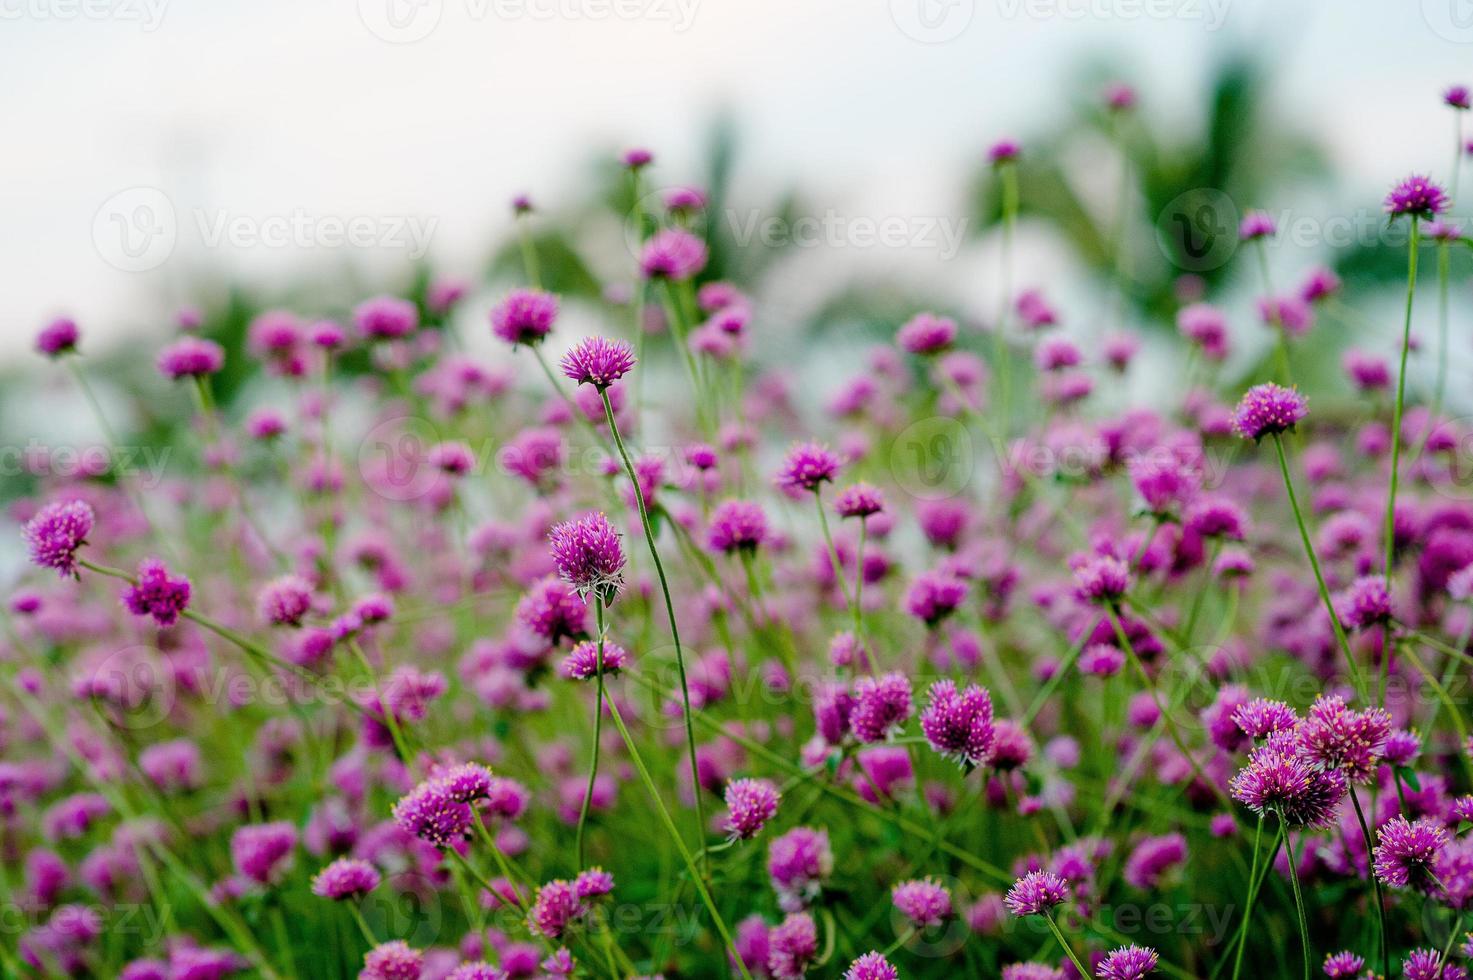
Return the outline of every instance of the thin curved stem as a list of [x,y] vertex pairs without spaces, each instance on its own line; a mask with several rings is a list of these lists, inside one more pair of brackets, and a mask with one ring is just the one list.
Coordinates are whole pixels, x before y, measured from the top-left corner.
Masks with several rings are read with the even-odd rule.
[[[1370,876],[1376,906],[1381,954],[1382,972],[1383,976],[1390,976],[1389,963],[1389,944],[1386,921],[1384,899],[1380,879],[1373,872]],[[1349,788],[1349,792],[1362,836],[1367,855],[1373,853],[1373,845],[1368,825],[1353,784]]]
[[1285,844],[1288,854],[1291,881],[1301,935],[1302,947],[1303,979],[1310,980],[1310,941],[1305,908],[1301,887],[1299,872],[1292,839],[1286,826],[1283,830]]
[[1260,859],[1261,841],[1264,818],[1260,815],[1256,824],[1252,853],[1252,865],[1249,876],[1247,896],[1245,900],[1244,923],[1245,928],[1240,932],[1234,962],[1233,980],[1238,980],[1241,968],[1242,960],[1248,934],[1250,930],[1247,926],[1251,919],[1254,901],[1256,897],[1256,884]]
[[584,842],[586,824],[598,772],[601,744],[601,731],[605,690],[604,669],[603,662],[605,638],[604,605],[601,597],[595,594],[594,598],[595,604],[597,629],[596,648],[596,681],[597,685],[596,706],[594,718],[592,755],[585,795],[581,804],[576,833],[576,848],[577,864],[580,872],[586,867]]
[[599,392],[613,439],[627,475],[631,482],[649,552],[660,584],[676,658],[682,703],[682,716],[684,724],[692,782],[692,793],[694,797],[702,866],[706,863],[704,843],[706,824],[694,735],[693,718],[686,667],[676,618],[667,577],[657,549],[654,532],[642,488],[618,429],[613,410],[606,388],[600,388]]
[[[1389,593],[1391,587],[1395,547],[1395,502],[1398,491],[1402,436],[1402,421],[1405,399],[1406,376],[1410,344],[1410,334],[1420,238],[1420,227],[1418,217],[1413,215],[1411,219],[1408,253],[1408,266],[1404,321],[1397,387],[1392,420],[1392,447],[1389,486],[1384,525],[1384,582]],[[1378,700],[1384,703],[1384,682]],[[1383,656],[1383,667],[1388,659]]]
[[1045,913],[1043,917],[1056,940],[1076,969],[1081,977],[1089,977],[1092,973],[1079,959],[1055,922],[1051,914]]

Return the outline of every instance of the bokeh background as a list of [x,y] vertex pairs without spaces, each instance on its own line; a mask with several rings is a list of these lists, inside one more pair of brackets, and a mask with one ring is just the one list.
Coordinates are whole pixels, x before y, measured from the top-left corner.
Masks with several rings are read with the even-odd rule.
[[[1348,283],[1343,300],[1317,325],[1297,376],[1312,394],[1344,397],[1338,353],[1349,345],[1394,351],[1406,249],[1379,212],[1385,188],[1412,170],[1451,179],[1456,115],[1439,103],[1446,85],[1473,81],[1473,1],[1347,3],[1336,0],[326,0],[2,0],[0,152],[0,268],[7,270],[0,301],[0,498],[24,493],[30,480],[16,447],[84,444],[101,437],[66,374],[29,353],[35,330],[57,314],[76,317],[106,410],[134,445],[167,445],[170,388],[152,372],[152,359],[186,306],[234,353],[254,313],[279,305],[309,316],[344,317],[357,300],[385,291],[420,297],[432,277],[452,275],[472,285],[453,326],[469,349],[494,359],[484,313],[520,272],[509,199],[531,194],[538,251],[575,327],[617,315],[608,290],[631,281],[633,262],[618,216],[631,208],[616,154],[634,144],[656,151],[652,187],[701,186],[712,199],[704,224],[714,252],[709,278],[741,274],[758,298],[757,361],[811,374],[813,403],[910,313],[930,307],[985,330],[1000,302],[998,198],[984,151],[1005,135],[1024,145],[1016,286],[1042,286],[1087,350],[1107,329],[1132,328],[1146,339],[1134,393],[1150,400],[1180,380],[1181,347],[1164,342],[1184,296],[1199,293],[1233,311],[1236,352],[1227,377],[1251,375],[1269,340],[1252,313],[1261,274],[1231,235],[1243,207],[1267,208],[1282,227],[1268,254],[1272,278],[1288,290],[1316,263],[1332,265]],[[1468,249],[1456,249],[1452,308],[1454,410],[1473,409],[1469,393]],[[1111,79],[1136,86],[1141,100],[1116,153],[1100,94]],[[1107,242],[1121,212],[1129,265],[1117,300]],[[1429,357],[1419,354],[1414,384],[1431,374]],[[233,393],[230,371],[219,386],[227,411]],[[1432,336],[1430,302],[1415,331]]]

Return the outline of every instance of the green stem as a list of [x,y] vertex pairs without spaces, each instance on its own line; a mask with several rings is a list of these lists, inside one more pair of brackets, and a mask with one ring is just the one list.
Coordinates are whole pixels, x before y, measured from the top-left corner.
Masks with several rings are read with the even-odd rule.
[[601,732],[605,687],[603,671],[603,659],[605,639],[604,607],[602,597],[594,594],[597,628],[596,649],[596,681],[597,685],[596,708],[594,718],[592,756],[586,792],[581,804],[576,833],[576,847],[577,865],[581,872],[586,866],[584,845],[586,824],[598,771],[601,742]]
[[1336,638],[1349,666],[1354,684],[1363,700],[1368,697],[1365,679],[1351,652],[1347,637],[1336,612],[1294,490],[1280,433],[1272,434],[1281,473],[1290,505],[1309,561],[1313,571],[1321,599],[1329,617]]
[[[1420,237],[1419,218],[1413,214],[1411,221],[1408,254],[1408,278],[1397,388],[1392,421],[1392,446],[1390,480],[1384,526],[1384,577],[1387,590],[1391,589],[1395,544],[1394,536],[1395,502],[1398,490],[1402,435],[1402,420],[1405,398],[1405,387],[1410,341],[1410,333]],[[1379,700],[1384,702],[1384,690]]]
[[1289,860],[1290,876],[1301,935],[1302,947],[1303,979],[1310,980],[1310,941],[1305,906],[1302,894],[1298,867],[1292,839],[1285,827],[1283,833]]
[[[1389,976],[1389,944],[1386,921],[1384,899],[1380,879],[1372,872],[1370,876],[1372,885],[1377,914],[1381,954],[1382,972],[1384,976]],[[1372,854],[1373,846],[1369,829],[1353,783],[1349,788],[1349,793],[1359,825],[1367,855]]]
[[682,703],[682,716],[684,724],[698,831],[697,840],[702,842],[701,855],[703,867],[706,861],[704,842],[706,827],[702,789],[697,761],[693,716],[686,667],[675,614],[667,577],[659,555],[646,501],[638,478],[618,429],[613,410],[606,388],[600,388],[599,392],[613,439],[633,489],[646,541],[661,589],[676,658]]
[[1079,959],[1055,922],[1051,914],[1045,912],[1043,917],[1055,938],[1078,972],[1081,977],[1089,977],[1092,973]]

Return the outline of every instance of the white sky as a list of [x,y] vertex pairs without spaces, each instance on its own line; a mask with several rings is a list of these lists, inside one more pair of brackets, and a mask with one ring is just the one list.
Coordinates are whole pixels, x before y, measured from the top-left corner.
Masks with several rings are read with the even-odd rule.
[[[1129,68],[1148,112],[1189,117],[1214,54],[1240,41],[1277,53],[1276,111],[1321,133],[1356,191],[1373,207],[1387,183],[1413,169],[1447,171],[1452,125],[1436,100],[1447,83],[1473,80],[1473,19],[1458,0],[769,0],[0,0],[0,216],[0,358],[18,353],[48,316],[70,312],[93,338],[164,321],[194,271],[210,266],[261,281],[283,271],[356,262],[390,272],[408,267],[404,236],[369,250],[323,246],[335,222],[367,217],[386,236],[385,216],[433,226],[429,254],[454,271],[468,272],[505,225],[506,200],[520,190],[552,204],[582,178],[592,150],[639,143],[659,153],[664,182],[684,178],[714,106],[731,106],[743,126],[742,182],[757,191],[799,181],[814,204],[874,215],[934,213],[957,204],[963,174],[988,142],[1069,104],[1068,72],[1084,56],[1113,53]],[[126,271],[117,219],[147,221],[159,194],[174,212],[175,244],[164,259],[144,250],[144,271]],[[281,247],[250,239],[274,215],[307,223],[309,245]],[[246,230],[233,244],[209,241],[221,221]]]

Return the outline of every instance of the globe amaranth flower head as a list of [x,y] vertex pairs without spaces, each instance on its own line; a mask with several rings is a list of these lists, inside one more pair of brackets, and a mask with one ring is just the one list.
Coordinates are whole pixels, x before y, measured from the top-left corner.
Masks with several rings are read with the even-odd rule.
[[1012,914],[1019,917],[1046,915],[1054,908],[1068,900],[1070,887],[1062,877],[1052,871],[1031,871],[1016,880],[1005,896],[1004,903]]
[[172,578],[162,560],[150,557],[140,562],[137,569],[137,581],[123,592],[122,601],[132,614],[142,616],[151,616],[160,627],[170,627],[176,623],[180,615],[188,606],[191,595],[191,586],[187,577]]
[[971,685],[959,692],[954,680],[944,679],[934,683],[928,692],[929,702],[920,717],[921,729],[932,748],[941,755],[953,759],[968,769],[984,764],[990,756],[995,735],[992,700],[988,691],[981,686]]
[[733,838],[744,840],[753,838],[776,813],[780,800],[780,793],[776,785],[765,779],[744,778],[730,781],[725,790],[724,797],[728,812],[725,823],[726,828]]
[[359,975],[359,980],[420,980],[424,965],[424,956],[400,939],[380,944],[365,954],[363,968]]
[[560,576],[585,599],[591,593],[607,604],[613,600],[623,583],[622,572],[626,561],[619,534],[602,512],[593,512],[556,525],[549,532],[550,550]]
[[393,340],[405,337],[414,332],[419,327],[419,314],[414,302],[392,296],[380,296],[364,301],[353,310],[353,322],[360,335],[369,340]]
[[392,814],[395,821],[406,833],[440,847],[448,847],[468,836],[473,822],[473,814],[469,804],[453,798],[449,788],[442,781],[431,779],[420,783],[393,805]]
[[838,456],[825,446],[815,442],[806,442],[793,445],[786,455],[775,478],[777,486],[789,492],[818,491],[824,482],[832,482],[841,465]]
[[579,384],[590,384],[601,391],[618,381],[634,367],[636,360],[633,350],[628,343],[592,335],[581,340],[563,356],[559,364],[565,375]]
[[1391,733],[1392,721],[1387,711],[1372,707],[1360,712],[1352,711],[1340,697],[1320,695],[1310,708],[1305,719],[1296,730],[1300,754],[1309,761],[1323,768],[1343,770],[1349,779],[1360,782],[1369,780]]
[[910,718],[913,709],[911,681],[901,672],[891,672],[878,677],[862,677],[855,683],[854,702],[850,714],[850,729],[857,740],[867,744],[881,741],[898,729]]
[[900,327],[897,336],[897,344],[906,351],[913,354],[933,354],[944,350],[952,344],[956,337],[957,326],[954,320],[923,311],[915,316]]
[[965,599],[969,588],[965,581],[945,571],[931,570],[919,574],[908,590],[904,599],[906,612],[922,621],[929,627],[934,627],[956,611]]
[[783,908],[791,911],[802,907],[816,895],[822,882],[832,873],[834,858],[826,831],[800,826],[774,839],[769,843],[767,868],[771,881]]
[[1470,90],[1466,85],[1456,84],[1448,87],[1444,92],[1443,99],[1446,105],[1457,110],[1464,111],[1473,107],[1473,97],[1470,97]]
[[554,295],[540,290],[519,288],[511,291],[489,312],[493,332],[497,337],[512,345],[533,345],[543,340],[553,328],[558,312],[558,301]]
[[278,878],[289,862],[298,838],[296,827],[285,820],[269,823],[247,825],[237,828],[231,838],[230,846],[233,863],[238,875],[260,884],[268,884]]
[[1307,399],[1297,391],[1270,382],[1251,387],[1242,397],[1232,416],[1232,427],[1244,438],[1259,440],[1265,436],[1290,431],[1307,416]]
[[1250,754],[1249,762],[1230,781],[1230,790],[1233,797],[1261,816],[1274,812],[1289,826],[1321,827],[1328,824],[1347,791],[1346,775],[1338,769],[1325,770],[1301,756],[1295,735],[1291,732],[1276,732]]
[[887,961],[884,955],[877,951],[871,951],[862,955],[853,962],[845,972],[843,980],[898,980],[899,975],[895,967]]
[[701,239],[681,228],[668,228],[655,233],[644,245],[639,257],[640,268],[646,279],[688,280],[705,268],[709,255],[707,246]]
[[834,505],[836,513],[842,518],[858,518],[863,519],[886,510],[886,501],[882,489],[864,482],[858,482],[847,487],[838,494]]
[[190,336],[180,339],[162,350],[158,358],[157,365],[160,372],[172,380],[188,377],[204,377],[217,373],[223,368],[225,357],[224,349],[213,340]]
[[36,350],[42,354],[53,359],[76,350],[80,335],[78,325],[71,318],[61,318],[54,320],[39,332],[36,339]]
[[1106,955],[1096,968],[1096,980],[1141,980],[1156,970],[1159,960],[1158,954],[1150,948],[1132,945],[1118,948]]
[[257,609],[261,620],[269,625],[299,626],[312,606],[312,584],[300,575],[289,573],[264,584],[257,595]]
[[988,149],[987,158],[992,165],[997,166],[1015,161],[1021,154],[1021,145],[1013,139],[1004,138],[993,143]]
[[1448,833],[1440,822],[1430,817],[1421,817],[1414,823],[1401,816],[1396,816],[1381,826],[1378,833],[1378,842],[1373,851],[1373,867],[1376,877],[1385,884],[1395,888],[1409,888],[1430,893],[1435,887],[1435,866],[1441,852],[1448,842]]
[[86,536],[93,528],[95,517],[93,509],[80,499],[49,503],[35,514],[23,527],[23,535],[26,541],[32,562],[39,566],[56,570],[62,578],[75,575],[77,566],[76,553],[86,542]]
[[1292,707],[1280,701],[1258,698],[1236,708],[1231,718],[1246,735],[1255,740],[1267,738],[1277,732],[1291,732],[1300,724],[1300,719]]
[[515,615],[522,626],[551,645],[555,645],[565,638],[578,639],[586,634],[587,608],[570,586],[556,577],[550,575],[531,586],[517,605]]
[[336,901],[360,898],[375,889],[381,881],[381,875],[370,862],[355,858],[343,857],[332,862],[319,871],[312,880],[311,889],[314,895]]
[[1332,954],[1327,954],[1323,968],[1325,975],[1333,980],[1341,978],[1353,978],[1357,976],[1365,965],[1364,958],[1350,951],[1343,951]]
[[1444,956],[1437,950],[1430,947],[1411,951],[1402,964],[1402,976],[1407,980],[1466,980],[1467,972],[1462,966],[1444,962]]
[[952,914],[951,896],[943,886],[929,879],[918,879],[898,883],[892,889],[892,902],[895,908],[918,929],[938,925]]
[[1383,578],[1378,576],[1362,576],[1336,595],[1333,603],[1337,616],[1345,628],[1351,630],[1363,630],[1390,622],[1393,617],[1392,601]]
[[766,538],[768,529],[766,516],[761,506],[755,502],[743,500],[726,500],[719,504],[713,512],[707,532],[707,543],[712,550],[727,553],[744,552],[749,554],[756,551]]
[[1399,182],[1388,192],[1384,203],[1385,211],[1393,218],[1404,215],[1429,219],[1445,211],[1450,203],[1443,188],[1426,176],[1414,174]]
[[1114,604],[1129,590],[1131,583],[1130,567],[1121,559],[1108,555],[1088,555],[1074,566],[1075,595],[1084,602]]
[[[565,678],[572,680],[587,680],[596,678],[600,674],[599,665],[600,652],[596,641],[587,640],[578,643],[560,665],[560,671]],[[627,651],[622,646],[606,640],[602,650],[602,673],[606,676],[616,674],[628,664],[629,658]]]
[[1276,225],[1271,215],[1261,210],[1249,210],[1242,217],[1239,227],[1239,240],[1244,241],[1253,241],[1273,236],[1276,232]]

